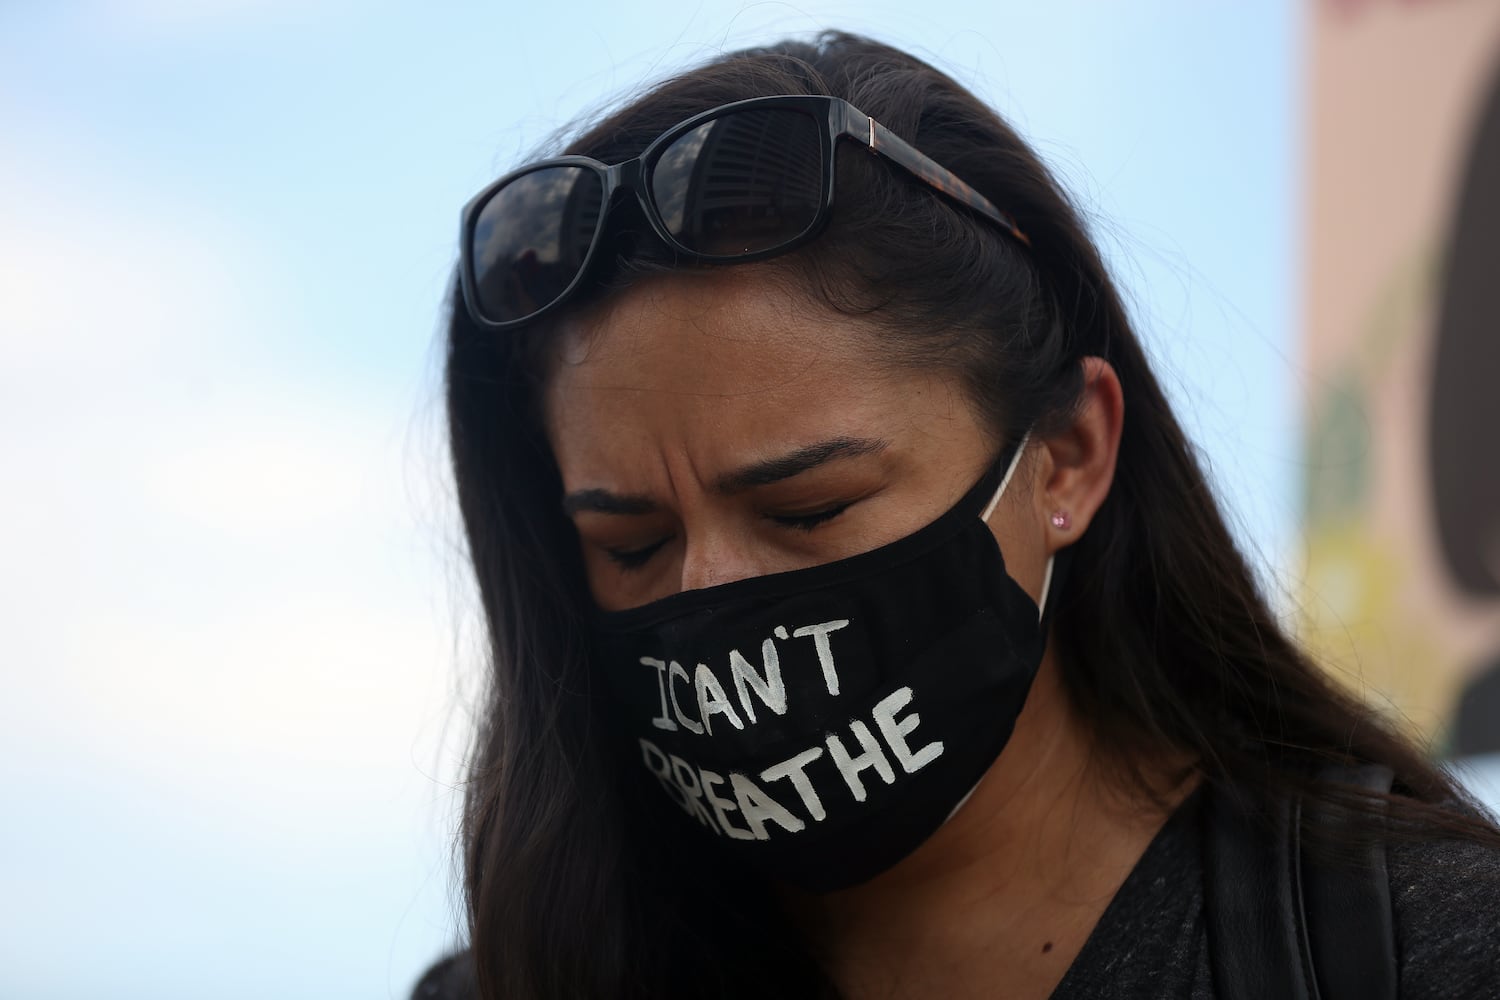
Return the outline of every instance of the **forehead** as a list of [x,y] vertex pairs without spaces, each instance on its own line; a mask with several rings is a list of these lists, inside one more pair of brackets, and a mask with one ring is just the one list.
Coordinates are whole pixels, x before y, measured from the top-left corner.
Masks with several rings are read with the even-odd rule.
[[898,370],[882,353],[886,335],[864,319],[839,315],[753,265],[699,272],[653,275],[559,326],[552,349],[545,394],[547,431],[561,462],[593,445],[614,448],[647,436],[673,436],[682,447],[710,442],[742,450],[837,427],[842,432],[870,431],[897,398],[918,404],[930,379]]
[[805,365],[829,366],[853,377],[873,376],[886,367],[880,364],[880,335],[870,323],[842,316],[791,287],[785,279],[753,265],[651,275],[586,311],[559,324],[548,371],[548,396],[588,386],[597,389],[599,376],[612,372],[621,383],[628,376],[639,389],[697,394],[719,391],[733,394],[785,384],[785,374],[810,374]]

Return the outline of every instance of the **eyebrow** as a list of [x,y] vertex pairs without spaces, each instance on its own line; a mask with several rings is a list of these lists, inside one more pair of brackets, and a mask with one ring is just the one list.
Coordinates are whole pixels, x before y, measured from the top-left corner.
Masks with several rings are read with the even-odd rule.
[[603,489],[592,488],[567,494],[563,500],[563,511],[570,516],[582,511],[621,515],[639,515],[655,512],[658,508],[657,503],[647,496],[615,494]]
[[835,460],[862,456],[881,452],[890,445],[886,440],[845,437],[836,437],[812,444],[780,456],[753,463],[718,477],[713,484],[714,490],[722,494],[733,494],[752,488],[771,484],[791,478]]
[[[782,455],[752,463],[718,477],[711,486],[715,492],[728,495],[786,480],[836,460],[876,454],[890,446],[887,440],[847,437],[828,438]],[[661,506],[649,496],[637,494],[617,494],[598,487],[568,493],[563,500],[563,509],[569,516],[583,511],[620,515],[640,515],[656,512]]]

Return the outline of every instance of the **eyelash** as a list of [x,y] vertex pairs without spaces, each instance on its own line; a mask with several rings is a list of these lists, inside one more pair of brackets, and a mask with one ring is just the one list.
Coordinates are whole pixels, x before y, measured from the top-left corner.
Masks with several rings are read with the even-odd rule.
[[[853,504],[842,503],[812,513],[797,515],[763,515],[769,520],[779,525],[793,530],[809,532],[839,516]],[[676,536],[669,536],[650,545],[633,550],[605,549],[607,557],[621,568],[628,571],[642,568],[655,554]]]
[[670,540],[672,536],[668,537],[642,548],[631,550],[625,550],[609,548],[604,551],[610,559],[624,570],[635,570],[644,566],[647,561]]
[[810,531],[840,515],[852,505],[849,503],[841,503],[812,513],[797,515],[766,515],[767,518],[780,525],[802,531]]

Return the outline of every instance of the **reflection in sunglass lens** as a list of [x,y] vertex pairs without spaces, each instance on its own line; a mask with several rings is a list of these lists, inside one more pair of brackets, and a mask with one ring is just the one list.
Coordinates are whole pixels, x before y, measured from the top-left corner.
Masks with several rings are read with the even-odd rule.
[[705,254],[730,256],[775,248],[800,237],[813,224],[822,198],[821,122],[805,113],[783,109],[753,109],[724,115],[684,134],[666,149],[652,167],[649,182],[653,198],[668,231],[688,249]]
[[583,268],[596,235],[603,199],[603,181],[597,173],[584,167],[551,166],[521,175],[495,193],[479,212],[472,238],[473,280],[479,312],[490,321],[503,322],[524,318],[546,307],[564,293]]

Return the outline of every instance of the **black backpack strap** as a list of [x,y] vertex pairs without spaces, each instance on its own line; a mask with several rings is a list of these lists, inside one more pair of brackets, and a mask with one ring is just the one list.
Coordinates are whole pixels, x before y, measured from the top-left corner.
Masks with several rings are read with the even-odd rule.
[[[1357,857],[1335,863],[1309,855],[1306,844],[1301,845],[1301,894],[1309,938],[1308,947],[1322,999],[1397,1000],[1398,974],[1393,914],[1386,862],[1385,841],[1378,833],[1360,846]],[[1377,764],[1357,767],[1332,768],[1319,773],[1321,779],[1385,794],[1392,790],[1392,769]],[[1325,804],[1307,804],[1304,829],[1321,828],[1336,836],[1340,829],[1360,821],[1345,810]]]
[[1216,996],[1225,1000],[1317,1000],[1316,987],[1304,964],[1303,934],[1293,872],[1298,859],[1290,833],[1297,826],[1292,820],[1295,803],[1277,800],[1269,814],[1241,788],[1217,783],[1208,790],[1205,803],[1205,906],[1209,951]]
[[[1301,838],[1304,827],[1330,828],[1356,821],[1343,810],[1314,802],[1305,817],[1301,800],[1279,799],[1269,806],[1254,801],[1243,789],[1216,783],[1205,798],[1205,903],[1208,940],[1216,995],[1224,1000],[1395,1000],[1397,989],[1395,940],[1383,841],[1374,835],[1355,860],[1336,862],[1310,854]],[[1369,765],[1321,771],[1320,779],[1388,792],[1393,779],[1388,767]]]

